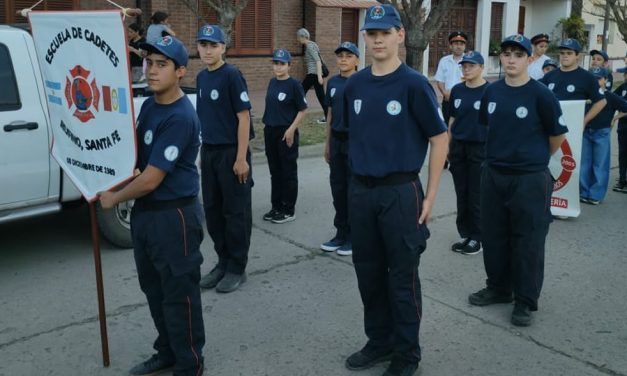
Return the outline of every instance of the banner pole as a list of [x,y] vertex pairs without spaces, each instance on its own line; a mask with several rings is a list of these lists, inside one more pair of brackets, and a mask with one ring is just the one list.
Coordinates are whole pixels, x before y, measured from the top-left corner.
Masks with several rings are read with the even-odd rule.
[[98,229],[95,202],[89,202],[92,238],[94,258],[96,277],[98,304],[98,312],[100,326],[100,330],[102,350],[103,366],[108,368],[110,364],[108,341],[104,295],[101,258],[99,234]]

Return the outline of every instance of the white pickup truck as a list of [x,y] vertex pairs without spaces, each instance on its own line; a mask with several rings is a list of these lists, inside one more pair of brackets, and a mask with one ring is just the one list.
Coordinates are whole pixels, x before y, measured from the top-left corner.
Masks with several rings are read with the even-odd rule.
[[[22,29],[0,24],[0,224],[29,217],[60,211],[65,203],[81,200],[80,193],[49,153],[52,142],[52,135],[46,102],[44,86],[31,35]],[[110,243],[120,247],[128,248],[132,246],[130,234],[130,211],[133,203],[124,203],[112,210],[98,210],[98,220],[101,233]],[[135,105],[137,112],[142,99],[137,97]]]

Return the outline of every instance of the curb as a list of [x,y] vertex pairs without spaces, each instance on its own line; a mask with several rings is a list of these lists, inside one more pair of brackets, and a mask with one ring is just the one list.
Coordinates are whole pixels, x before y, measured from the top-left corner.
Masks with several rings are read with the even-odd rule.
[[[299,147],[299,159],[316,158],[322,158],[324,151],[324,142],[319,144],[310,145]],[[254,150],[252,153],[252,165],[256,165],[267,164],[267,159],[263,150]]]

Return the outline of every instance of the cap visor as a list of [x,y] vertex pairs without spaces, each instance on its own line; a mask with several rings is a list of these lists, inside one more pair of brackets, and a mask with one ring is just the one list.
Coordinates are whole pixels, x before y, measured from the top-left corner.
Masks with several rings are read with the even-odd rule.
[[181,65],[183,65],[167,53],[163,51],[160,47],[152,44],[147,43],[143,43],[139,45],[139,48],[148,52],[158,53],[159,54],[163,55],[172,60],[177,64]]
[[357,57],[360,56],[353,51],[347,48],[343,47],[339,47],[333,52],[336,54],[338,54],[340,52],[345,51],[357,56]]
[[520,48],[524,51],[527,52],[528,55],[531,55],[531,51],[526,48],[523,44],[515,41],[504,41],[506,42],[502,42],[500,46],[501,48],[502,49],[508,46],[515,46]]
[[205,36],[202,37],[198,38],[197,37],[197,42],[204,41],[216,43],[220,43],[224,44],[225,42],[216,38],[209,37]]
[[361,31],[368,30],[388,30],[392,28],[395,28],[397,26],[388,23],[376,22],[372,22],[368,23],[365,23],[363,27],[360,29]]

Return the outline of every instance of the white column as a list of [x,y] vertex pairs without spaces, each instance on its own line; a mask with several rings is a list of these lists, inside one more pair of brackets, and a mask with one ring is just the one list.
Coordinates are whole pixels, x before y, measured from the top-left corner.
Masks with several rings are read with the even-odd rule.
[[[360,70],[364,68],[366,64],[366,49],[362,31],[358,31],[358,47],[360,55],[359,64],[358,69]],[[359,19],[358,30],[361,28],[365,21],[365,15],[366,9],[361,9],[359,12]]]
[[516,34],[518,31],[519,9],[520,5],[520,0],[506,0],[504,8],[504,13],[503,28],[505,36]]
[[491,8],[492,0],[479,0],[477,8],[476,30],[475,41],[476,39],[475,48],[487,59],[489,51],[491,16]]

